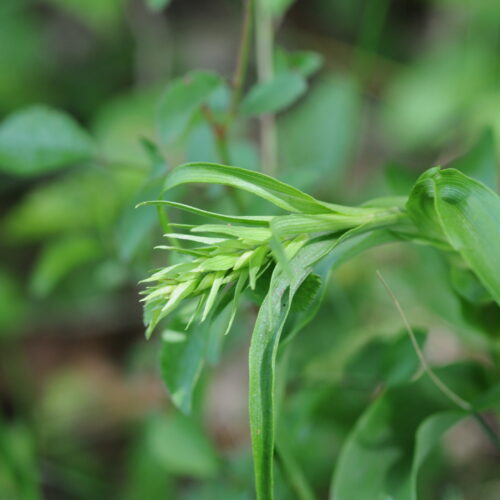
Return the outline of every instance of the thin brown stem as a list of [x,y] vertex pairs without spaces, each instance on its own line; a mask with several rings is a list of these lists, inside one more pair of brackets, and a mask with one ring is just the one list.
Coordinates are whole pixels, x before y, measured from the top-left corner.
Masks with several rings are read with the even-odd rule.
[[415,351],[421,364],[422,368],[435,385],[446,397],[463,410],[469,412],[473,409],[471,404],[462,398],[448,387],[434,372],[428,363],[423,352],[418,343],[416,337],[412,328],[397,298],[379,271],[376,271],[377,276],[385,288],[397,310],[404,324],[410,338]]

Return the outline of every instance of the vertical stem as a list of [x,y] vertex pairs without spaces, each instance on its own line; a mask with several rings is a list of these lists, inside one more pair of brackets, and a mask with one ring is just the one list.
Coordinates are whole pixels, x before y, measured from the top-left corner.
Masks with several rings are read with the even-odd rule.
[[226,128],[229,128],[237,113],[242,91],[242,88],[245,80],[248,64],[251,34],[251,27],[253,18],[254,0],[244,0],[245,4],[244,9],[241,36],[240,39],[237,64],[232,82],[232,93]]
[[[264,0],[256,0],[256,48],[257,70],[258,81],[262,83],[273,79],[273,22],[272,15]],[[260,134],[262,170],[269,175],[275,175],[277,167],[277,138],[275,122],[275,116],[272,114],[267,114],[260,117]]]
[[355,71],[362,82],[368,81],[371,76],[375,53],[387,16],[391,0],[368,0],[362,18],[358,46],[355,55]]

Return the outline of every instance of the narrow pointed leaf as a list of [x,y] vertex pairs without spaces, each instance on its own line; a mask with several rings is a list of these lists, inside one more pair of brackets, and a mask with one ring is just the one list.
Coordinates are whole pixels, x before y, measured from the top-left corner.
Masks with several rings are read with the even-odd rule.
[[335,211],[328,204],[319,201],[295,188],[266,175],[251,170],[211,163],[188,163],[175,168],[167,177],[165,185],[165,191],[179,185],[189,183],[205,183],[220,184],[230,186],[247,191],[268,201],[279,207],[291,212],[318,213],[327,213]]

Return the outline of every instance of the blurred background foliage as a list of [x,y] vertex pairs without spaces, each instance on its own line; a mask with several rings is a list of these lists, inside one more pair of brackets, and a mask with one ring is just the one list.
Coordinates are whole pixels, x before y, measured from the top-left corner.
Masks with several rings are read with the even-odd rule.
[[[181,415],[167,400],[159,371],[160,344],[173,341],[167,336],[144,341],[137,282],[166,257],[151,250],[161,234],[154,207],[133,209],[138,202],[160,197],[162,179],[168,170],[185,161],[222,161],[220,149],[199,105],[207,99],[216,117],[228,104],[228,84],[235,65],[243,5],[237,0],[2,0],[0,7],[0,381],[0,499],[252,499],[252,472],[246,411],[246,360],[249,336],[257,308],[250,301],[243,308],[220,356],[217,348],[205,356],[208,366],[197,388],[192,416]],[[275,73],[280,82],[260,96],[254,93],[255,70],[252,58],[240,115],[231,129],[227,153],[233,165],[259,170],[258,123],[253,117],[281,99],[277,121],[279,158],[277,176],[325,200],[349,204],[361,203],[372,196],[406,195],[420,172],[435,164],[452,165],[496,189],[500,131],[500,6],[496,0],[432,0],[268,0],[276,19]],[[474,399],[493,389],[499,373],[500,312],[468,270],[431,249],[392,244],[353,261],[335,273],[325,292],[325,302],[314,322],[296,339],[288,360],[287,398],[280,426],[287,429],[284,441],[299,464],[280,460],[276,498],[295,498],[287,477],[295,464],[309,480],[319,498],[327,498],[333,471],[338,499],[370,498],[347,472],[350,463],[360,467],[382,467],[384,455],[370,456],[359,436],[364,431],[393,440],[386,453],[411,454],[416,427],[430,414],[450,407],[425,381],[409,386],[417,362],[393,307],[374,277],[378,267],[391,283],[413,324],[418,327],[429,358],[463,397]],[[420,472],[421,499],[499,499],[498,454],[476,424],[466,420],[448,432]],[[176,191],[176,199],[213,211],[235,211],[234,203],[221,188]],[[245,210],[260,213],[264,207],[243,195]],[[383,386],[390,388],[375,406],[369,406]],[[194,219],[174,212],[177,223]]]

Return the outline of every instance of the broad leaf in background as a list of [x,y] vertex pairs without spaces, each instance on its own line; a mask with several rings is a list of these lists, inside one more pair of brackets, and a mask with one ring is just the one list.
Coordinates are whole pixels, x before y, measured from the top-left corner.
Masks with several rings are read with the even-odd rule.
[[[447,43],[423,54],[420,58],[400,71],[387,87],[382,118],[387,138],[395,148],[411,150],[425,145],[428,147],[442,145],[445,141],[450,140],[450,135],[457,131],[457,116],[463,117],[466,112],[478,105],[481,98],[494,84],[494,67],[495,53],[472,40],[467,45]],[[462,119],[460,126],[469,128],[476,133],[491,123],[491,116],[487,116],[482,119]]]
[[439,443],[440,439],[445,433],[448,430],[456,424],[466,416],[465,412],[457,411],[447,411],[434,414],[423,421],[420,425],[417,430],[415,441],[415,447],[412,465],[410,474],[411,492],[411,500],[417,500],[420,498],[418,494],[418,477],[419,471],[424,462],[435,446]]
[[500,303],[500,234],[500,197],[484,185],[453,169],[440,170],[434,167],[420,177],[411,194],[407,205],[409,212],[415,223],[428,231],[437,226],[437,231],[442,231],[450,244],[464,259],[477,275],[496,301]]
[[241,112],[247,115],[257,115],[269,113],[275,113],[283,110],[292,105],[300,96],[304,94],[307,88],[307,84],[303,76],[298,73],[292,72],[279,74],[269,82],[259,83],[254,86],[244,98],[241,104]]
[[[378,498],[391,498],[395,500],[410,500],[410,472],[408,450],[411,450],[415,435],[421,422],[435,411],[441,409],[426,399],[424,394],[415,383],[387,390],[373,402],[359,419],[344,445],[335,470],[329,499],[342,500],[372,500]],[[435,443],[431,442],[431,438],[438,440],[441,434],[436,432],[424,432],[422,438],[414,471],[415,477],[423,460]]]
[[124,212],[118,224],[117,236],[118,240],[118,250],[120,257],[126,260],[130,260],[154,225],[157,219],[157,211],[152,207],[144,207],[138,210],[136,207],[139,203],[158,198],[162,190],[163,178],[167,172],[167,166],[165,161],[154,144],[144,141],[143,145],[151,160],[151,167],[149,175],[138,191],[134,199],[130,205]]
[[101,33],[108,35],[112,29],[117,27],[124,16],[124,14],[121,0],[87,0],[83,1],[73,0],[48,0],[53,5],[74,16],[88,26]]
[[150,162],[147,153],[141,142],[144,138],[152,141],[155,137],[154,121],[157,104],[163,89],[156,86],[152,88],[140,88],[117,96],[107,100],[105,104],[98,110],[92,124],[91,131],[96,140],[100,151],[107,162],[125,166],[146,166]]
[[336,188],[338,180],[342,177],[354,153],[361,118],[361,101],[359,89],[355,81],[349,77],[338,75],[324,79],[318,83],[301,103],[278,121],[279,142],[281,163],[287,167],[282,175],[294,185],[311,188],[321,179],[321,187],[331,200],[331,190]]
[[44,183],[31,190],[7,215],[2,222],[2,231],[6,242],[19,244],[19,243],[39,241],[52,235],[74,234],[82,230],[109,235],[114,233],[114,225],[117,217],[126,203],[129,203],[138,184],[143,178],[143,173],[134,169],[121,170],[113,169],[108,170],[97,167],[89,167],[82,170],[75,170],[62,177],[58,177],[49,183]]
[[207,438],[194,418],[185,416],[177,412],[169,415],[156,415],[150,418],[145,427],[145,436],[146,444],[155,460],[157,465],[170,473],[199,478],[212,478],[217,474],[219,467],[219,462],[213,445]]
[[185,331],[165,330],[162,335],[161,362],[161,371],[163,380],[176,406],[185,414],[189,414],[191,410],[194,391],[202,370],[206,362],[215,362],[219,356],[224,336],[224,332],[227,326],[227,316],[223,314],[216,314],[224,309],[225,304],[222,300],[216,307],[217,311],[213,314],[214,318],[202,323],[196,323]]
[[37,261],[31,277],[30,289],[33,294],[38,297],[44,297],[51,293],[58,284],[62,278],[72,271],[86,264],[97,261],[104,256],[104,249],[102,244],[97,238],[81,235],[83,236],[68,236],[62,239],[51,242],[47,244]]
[[211,96],[215,91],[223,85],[223,81],[221,77],[214,73],[206,71],[193,71],[169,84],[160,102],[157,115],[157,127],[160,138],[163,144],[167,145],[177,140],[184,134],[194,115],[200,108]]
[[162,334],[161,363],[161,371],[163,380],[171,396],[172,400],[178,408],[186,414],[190,413],[194,388],[202,370],[208,348],[210,331],[210,322],[204,322],[193,327],[184,332],[168,330]]
[[281,48],[276,48],[274,55],[274,71],[278,74],[282,73],[297,72],[306,78],[310,77],[319,70],[323,63],[323,58],[319,53],[311,51],[304,51],[288,52]]
[[10,174],[22,176],[35,176],[80,162],[91,159],[95,152],[92,140],[85,130],[79,126],[75,120],[63,112],[44,106],[34,106],[12,114],[0,126],[0,169]]

